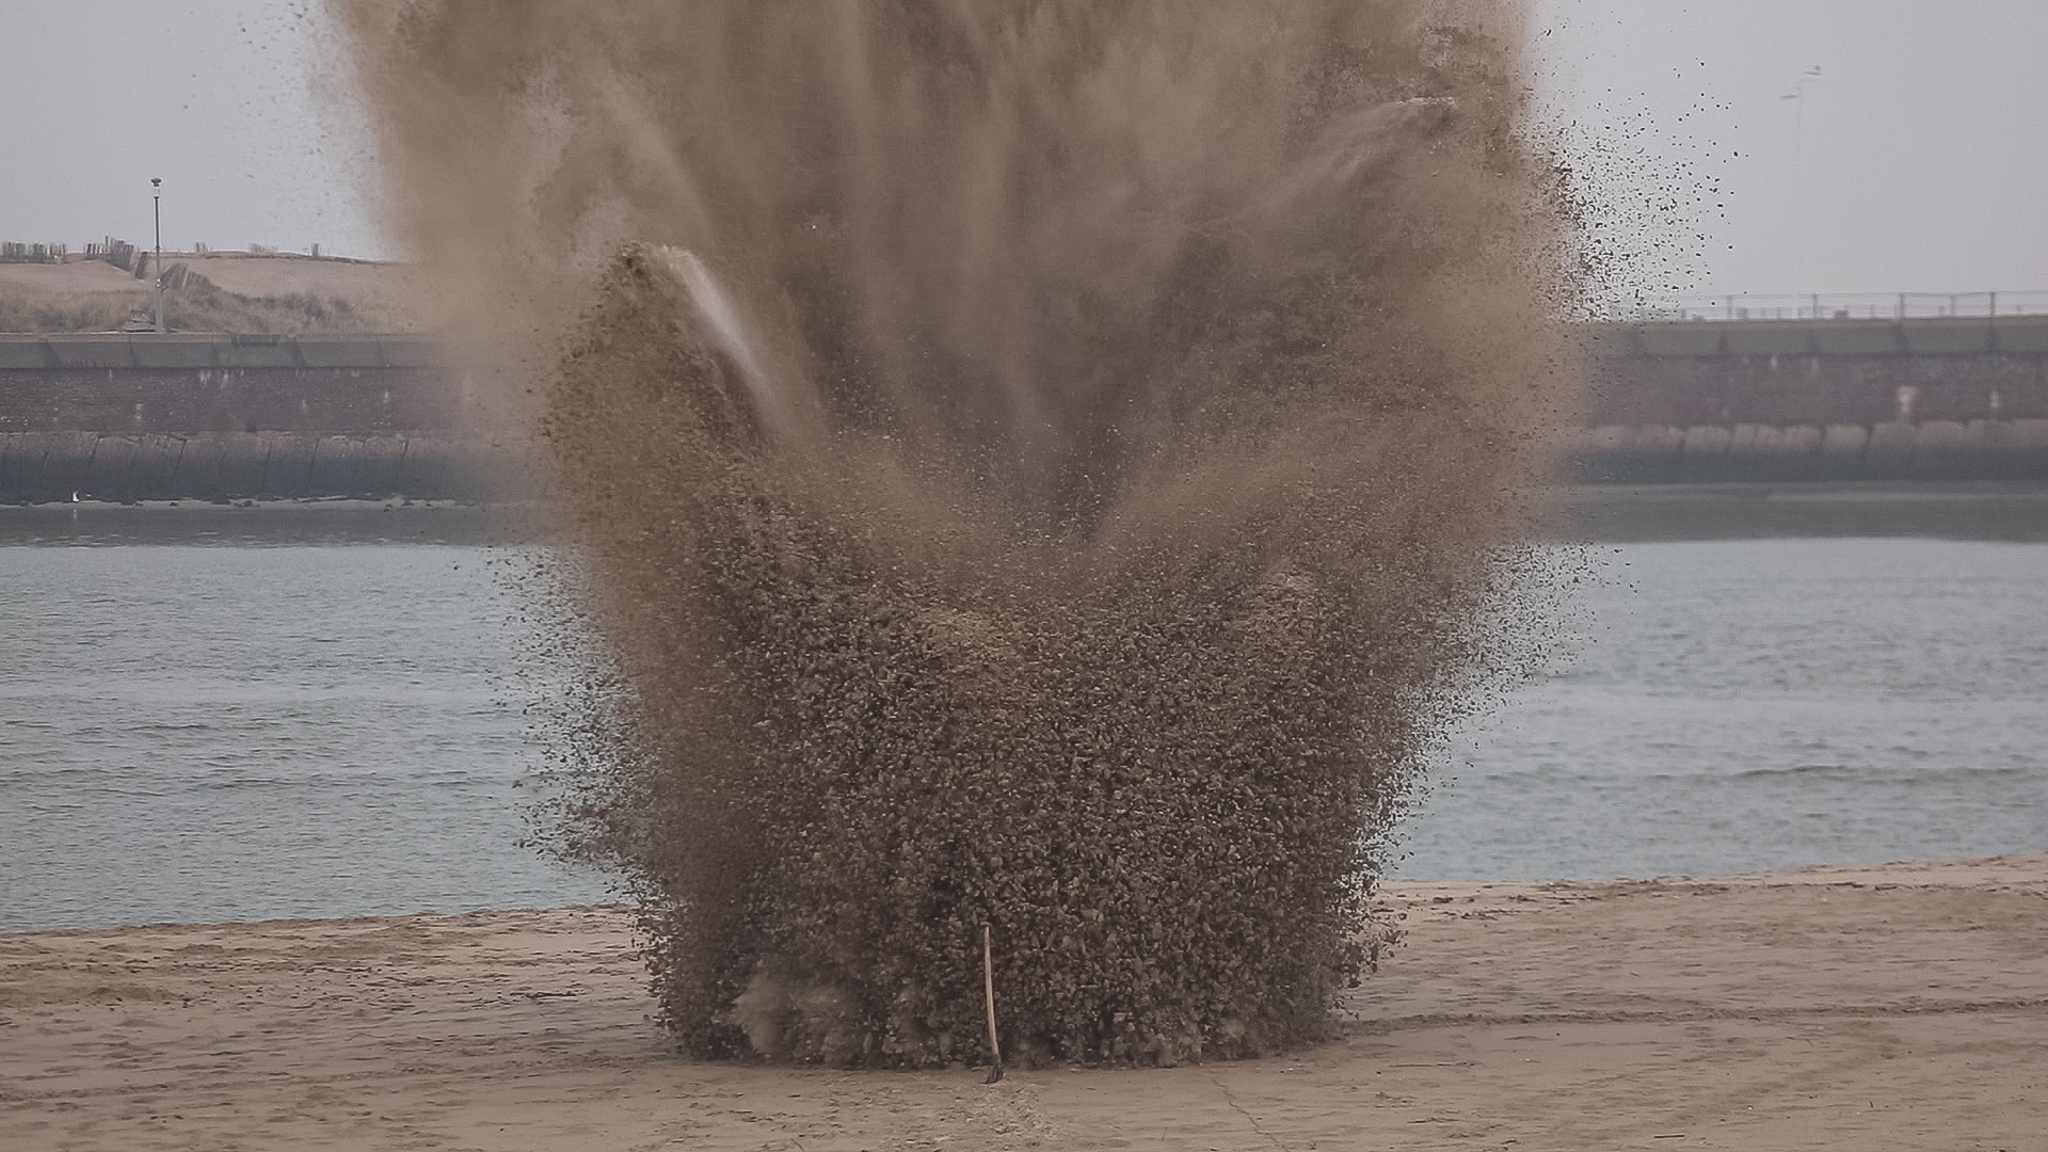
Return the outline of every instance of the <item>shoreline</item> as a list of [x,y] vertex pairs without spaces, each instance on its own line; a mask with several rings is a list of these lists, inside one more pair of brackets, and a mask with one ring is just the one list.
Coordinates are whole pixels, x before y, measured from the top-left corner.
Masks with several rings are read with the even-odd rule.
[[[1994,881],[2007,872],[2002,862],[2041,859],[2044,886],[2048,886],[2048,853],[2011,852],[1985,857],[1934,858],[1855,864],[1821,864],[1720,875],[1665,874],[1643,877],[1619,876],[1602,880],[1575,878],[1398,878],[1383,882],[1376,904],[1415,899],[1418,894],[1447,894],[1469,902],[1494,890],[1509,892],[1694,885],[1781,887],[1797,885],[1861,886],[1872,884],[1900,886],[1902,877],[1941,877],[1931,883],[1942,886],[1971,885]],[[0,931],[0,943],[17,937],[113,934],[134,931],[293,930],[325,925],[411,922],[418,920],[466,920],[499,916],[590,915],[630,915],[633,905],[622,900],[589,903],[475,908],[450,913],[428,908],[405,912],[348,914],[332,916],[285,916],[246,920],[190,921],[172,920]]]
[[62,930],[0,937],[0,1119],[38,1147],[804,1148],[805,1152],[924,1148],[1623,1148],[2026,1147],[2048,1123],[2048,854],[1595,883],[1398,881],[1381,893],[1407,938],[1352,997],[1335,1041],[1265,1059],[1151,1070],[1019,1069],[992,1087],[976,1071],[860,1072],[685,1061],[655,1028],[623,908],[614,905],[415,916]]

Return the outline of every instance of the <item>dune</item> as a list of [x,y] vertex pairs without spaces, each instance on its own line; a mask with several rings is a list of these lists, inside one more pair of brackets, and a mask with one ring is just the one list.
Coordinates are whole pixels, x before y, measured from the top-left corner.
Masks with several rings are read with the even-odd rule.
[[[255,297],[307,294],[322,296],[406,298],[418,288],[418,270],[401,263],[309,258],[293,255],[254,256],[244,253],[213,253],[165,252],[165,267],[184,264],[192,271],[204,275],[222,290]],[[87,260],[74,255],[68,264],[0,264],[0,286],[45,292],[143,292],[152,289],[153,269],[143,279],[101,260]]]
[[805,1152],[863,1149],[1768,1148],[2036,1148],[2048,1123],[2048,854],[1726,877],[1592,883],[1397,883],[1381,895],[1407,937],[1349,1002],[1340,1040],[1265,1059],[1162,1069],[1016,1069],[994,1086],[972,1069],[913,1074],[707,1063],[682,1059],[654,1023],[625,908],[593,907],[316,921],[150,926],[0,936],[0,1130],[20,1148],[801,1149]]

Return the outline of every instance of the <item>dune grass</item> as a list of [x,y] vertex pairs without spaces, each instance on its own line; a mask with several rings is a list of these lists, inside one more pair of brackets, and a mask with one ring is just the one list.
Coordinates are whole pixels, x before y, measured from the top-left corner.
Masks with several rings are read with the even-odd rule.
[[[230,292],[205,283],[165,293],[166,325],[171,331],[276,334],[411,331],[418,325],[397,306],[380,299],[357,300],[304,293],[256,297]],[[120,331],[135,309],[152,310],[152,295],[146,288],[129,291],[57,292],[0,284],[0,332],[46,334]]]

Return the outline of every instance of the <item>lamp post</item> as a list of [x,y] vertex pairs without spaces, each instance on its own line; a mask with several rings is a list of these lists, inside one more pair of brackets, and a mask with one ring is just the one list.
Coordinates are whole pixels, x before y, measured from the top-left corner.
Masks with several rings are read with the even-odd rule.
[[163,301],[163,290],[164,272],[162,263],[160,193],[161,178],[152,178],[155,233],[154,327],[157,333],[165,332]]
[[[1794,169],[1796,185],[1793,195],[1794,203],[1800,206],[1797,215],[1810,220],[1816,216],[1804,202],[1812,199],[1811,174],[1804,137],[1804,110],[1810,98],[1809,88],[1821,84],[1825,79],[1822,67],[1817,64],[1798,75],[1791,92],[1779,96],[1781,100],[1793,102],[1795,112],[1795,140]],[[1816,246],[1810,226],[1799,234],[1795,257],[1798,264],[1798,275],[1807,281],[1806,287],[1814,287]],[[1813,319],[1820,320],[1818,299],[1816,294],[1813,301]],[[1795,318],[1799,311],[1795,298]]]

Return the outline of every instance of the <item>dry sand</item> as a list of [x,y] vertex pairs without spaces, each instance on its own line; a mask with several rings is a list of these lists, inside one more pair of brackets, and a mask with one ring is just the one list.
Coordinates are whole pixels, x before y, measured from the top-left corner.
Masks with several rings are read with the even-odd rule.
[[2048,854],[1725,878],[1596,884],[1398,884],[1387,893],[1410,936],[1354,1001],[1355,1019],[1339,1042],[1273,1059],[1150,1071],[1022,1070],[989,1087],[978,1072],[856,1073],[692,1063],[673,1056],[651,1023],[623,912],[599,908],[0,935],[0,1146],[9,1149],[939,1149],[1025,1148],[1258,1149],[2045,1149],[2048,1134]]

